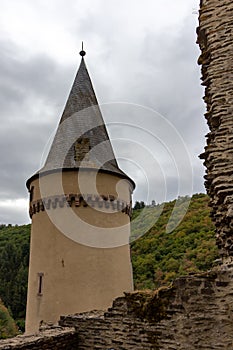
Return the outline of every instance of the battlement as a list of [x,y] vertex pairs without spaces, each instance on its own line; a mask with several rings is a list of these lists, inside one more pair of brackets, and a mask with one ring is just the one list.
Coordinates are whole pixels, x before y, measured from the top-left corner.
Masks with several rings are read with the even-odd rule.
[[70,193],[72,194],[56,195],[52,196],[31,202],[29,211],[30,217],[39,212],[45,210],[55,209],[58,207],[63,208],[64,206],[71,207],[73,206],[78,207],[82,206],[86,207],[89,206],[93,208],[97,207],[98,208],[102,208],[109,209],[113,212],[118,212],[120,211],[130,216],[131,218],[132,211],[131,204],[127,204],[124,200],[118,199],[111,195],[106,195],[78,194]]

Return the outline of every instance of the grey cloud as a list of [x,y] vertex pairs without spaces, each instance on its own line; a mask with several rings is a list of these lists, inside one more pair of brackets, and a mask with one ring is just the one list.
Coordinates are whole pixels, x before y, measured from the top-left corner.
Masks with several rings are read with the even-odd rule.
[[[19,108],[27,102],[28,102],[27,106],[33,110],[33,103],[32,98],[35,98],[42,103],[52,105],[57,108],[63,108],[64,100],[74,75],[72,67],[59,65],[56,61],[51,58],[44,53],[37,54],[31,57],[24,57],[20,47],[11,42],[2,41],[0,44],[2,54],[0,57],[0,66],[1,82],[0,86],[1,92],[1,108],[6,109],[17,106]],[[27,116],[26,114],[24,119],[30,119],[30,109]],[[42,115],[40,119],[44,119]]]
[[26,197],[27,193],[25,186],[25,182],[28,177],[40,167],[40,161],[44,146],[57,123],[59,113],[61,113],[64,102],[64,96],[67,92],[69,82],[64,78],[69,72],[70,68],[60,69],[56,62],[45,56],[35,56],[29,59],[21,58],[20,48],[9,42],[0,42],[2,54],[0,57],[0,72],[1,76],[0,91],[1,120],[0,139],[0,147],[1,151],[0,156],[1,167],[0,172],[0,190],[1,200]]
[[27,208],[23,207],[23,205],[20,209],[20,207],[9,206],[1,207],[0,208],[0,223],[9,224],[16,224],[20,225],[23,224],[27,224],[31,221],[30,220]]

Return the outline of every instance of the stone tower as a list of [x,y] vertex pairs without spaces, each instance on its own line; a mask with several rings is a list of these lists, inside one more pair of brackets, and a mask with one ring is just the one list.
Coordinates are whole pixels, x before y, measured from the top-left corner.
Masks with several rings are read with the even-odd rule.
[[28,292],[26,322],[26,330],[28,334],[38,331],[39,325],[44,322],[56,323],[61,315],[97,309],[107,309],[115,297],[122,295],[124,291],[131,291],[133,287],[129,245],[131,202],[131,196],[135,186],[133,181],[118,167],[84,59],[85,52],[81,50],[82,59],[45,164],[42,169],[32,176],[27,182],[27,187],[30,193],[30,215],[32,219]]
[[233,67],[233,4],[231,0],[220,1],[218,0],[201,0],[200,4],[199,27],[197,31],[198,37],[198,41],[201,51],[199,63],[202,67],[202,85],[205,86],[205,94],[204,98],[207,108],[205,116],[210,130],[207,136],[207,144],[204,152],[201,156],[206,167],[205,184],[207,192],[210,197],[210,205],[212,209],[212,218],[216,228],[216,240],[223,262],[229,262],[233,261],[233,131],[233,81],[232,77]]

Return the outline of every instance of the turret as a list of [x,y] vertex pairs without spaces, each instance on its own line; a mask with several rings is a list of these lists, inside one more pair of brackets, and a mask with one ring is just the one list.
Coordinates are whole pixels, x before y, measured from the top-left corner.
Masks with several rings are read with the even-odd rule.
[[33,333],[38,331],[40,324],[49,322],[57,323],[61,315],[87,311],[94,309],[107,309],[115,297],[122,295],[124,291],[131,291],[133,287],[129,245],[131,205],[131,196],[135,186],[133,181],[120,169],[117,163],[84,59],[85,51],[80,52],[82,57],[81,62],[62,115],[60,122],[44,166],[27,181],[27,187],[30,193],[30,215],[32,219],[26,324],[26,333]]

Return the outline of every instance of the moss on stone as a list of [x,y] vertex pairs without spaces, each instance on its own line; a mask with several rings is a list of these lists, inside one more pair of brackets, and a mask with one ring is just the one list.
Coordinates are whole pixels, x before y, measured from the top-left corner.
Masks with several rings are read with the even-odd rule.
[[131,314],[141,319],[144,319],[150,322],[158,322],[163,319],[167,318],[167,308],[170,302],[174,295],[174,288],[172,284],[171,286],[167,287],[162,287],[154,291],[148,291],[150,290],[142,291],[136,291],[132,293],[124,293],[127,301],[128,311],[129,315]]

